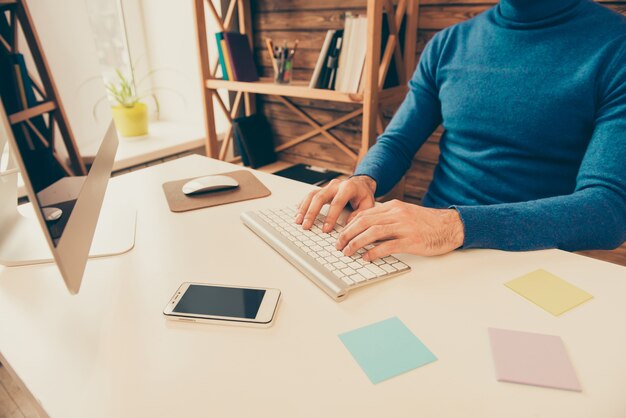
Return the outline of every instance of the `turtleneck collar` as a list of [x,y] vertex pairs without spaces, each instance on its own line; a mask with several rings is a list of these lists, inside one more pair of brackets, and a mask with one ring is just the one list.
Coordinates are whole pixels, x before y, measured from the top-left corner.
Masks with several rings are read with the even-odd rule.
[[580,4],[584,0],[501,0],[497,7],[496,11],[498,18],[508,23],[516,26],[521,25],[552,22],[559,20],[567,15]]

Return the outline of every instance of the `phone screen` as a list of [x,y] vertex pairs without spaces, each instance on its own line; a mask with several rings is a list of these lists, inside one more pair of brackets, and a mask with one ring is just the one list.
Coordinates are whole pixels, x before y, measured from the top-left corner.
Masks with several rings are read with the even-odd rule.
[[260,306],[265,294],[265,290],[259,289],[246,289],[214,286],[196,285],[191,284],[188,288],[179,301],[172,313],[194,314],[252,319],[256,318]]

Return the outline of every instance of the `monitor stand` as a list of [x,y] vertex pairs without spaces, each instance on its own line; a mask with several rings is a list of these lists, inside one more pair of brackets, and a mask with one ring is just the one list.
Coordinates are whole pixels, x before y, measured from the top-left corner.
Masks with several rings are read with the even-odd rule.
[[[6,167],[4,171],[0,160],[0,265],[11,266],[20,266],[54,262],[47,240],[31,203],[17,206],[18,197],[17,180],[19,171],[9,154],[9,162],[5,161]],[[89,258],[112,256],[125,253],[134,248],[136,224],[136,209],[127,205],[116,205],[108,202],[109,199],[105,197],[89,254]],[[2,144],[0,144],[0,159],[2,156]]]

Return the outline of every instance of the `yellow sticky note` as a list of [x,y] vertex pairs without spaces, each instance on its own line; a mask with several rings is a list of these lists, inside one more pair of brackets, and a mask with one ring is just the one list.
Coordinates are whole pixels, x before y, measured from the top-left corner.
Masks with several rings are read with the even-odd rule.
[[557,316],[593,298],[593,296],[560,278],[544,270],[540,269],[533,272],[508,282],[504,284],[514,291],[537,305],[547,311]]

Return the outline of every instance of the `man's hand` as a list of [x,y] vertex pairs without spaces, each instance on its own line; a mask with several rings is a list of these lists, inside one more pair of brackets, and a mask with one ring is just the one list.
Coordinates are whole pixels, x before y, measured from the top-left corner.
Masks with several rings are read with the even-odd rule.
[[302,225],[303,229],[310,229],[320,211],[325,204],[330,203],[330,207],[322,230],[325,232],[331,232],[341,212],[349,202],[354,211],[349,220],[362,211],[373,207],[375,202],[374,195],[376,188],[376,182],[371,178],[367,176],[355,176],[343,181],[333,180],[326,186],[320,190],[316,190],[308,194],[306,198],[302,201],[297,212],[295,222]]
[[375,246],[362,255],[364,260],[368,261],[387,256],[393,253],[410,253],[418,255],[432,256],[448,253],[461,246],[464,240],[464,228],[458,212],[453,209],[432,209],[394,200],[358,213],[347,225],[338,237],[337,248],[347,256],[351,256],[358,250],[370,244]]

